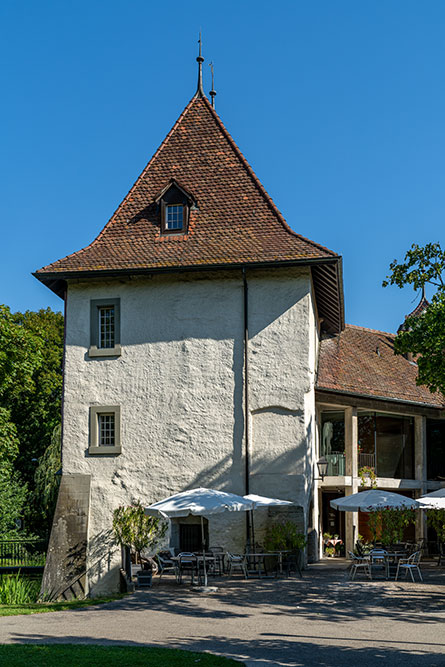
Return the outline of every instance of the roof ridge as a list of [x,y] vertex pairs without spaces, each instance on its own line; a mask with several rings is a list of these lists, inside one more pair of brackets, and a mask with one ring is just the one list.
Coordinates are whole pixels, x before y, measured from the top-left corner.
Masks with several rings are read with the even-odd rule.
[[383,331],[361,326],[359,325],[345,324],[345,328],[350,328],[357,329],[370,332],[373,333],[383,334],[392,336],[396,337],[396,334],[392,332]]
[[328,248],[311,240],[296,232],[291,228],[255,173],[253,169],[240,149],[206,96],[205,95],[201,98],[213,116],[235,154],[239,159],[257,188],[266,200],[266,202],[286,231],[290,234],[308,243],[317,248],[329,253],[334,257],[338,257],[338,255]]

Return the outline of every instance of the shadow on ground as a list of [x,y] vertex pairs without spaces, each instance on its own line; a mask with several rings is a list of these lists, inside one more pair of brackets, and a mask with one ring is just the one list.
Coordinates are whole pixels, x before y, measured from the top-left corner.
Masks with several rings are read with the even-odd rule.
[[[442,623],[445,610],[445,571],[433,566],[424,566],[424,582],[373,580],[361,579],[353,582],[349,581],[345,563],[335,567],[323,566],[313,566],[306,570],[302,579],[297,577],[264,579],[223,578],[210,580],[210,585],[219,587],[215,593],[205,594],[197,592],[189,584],[176,585],[174,577],[155,579],[153,588],[148,591],[141,591],[116,603],[101,606],[101,609],[115,609],[117,604],[121,609],[146,609],[148,603],[151,610],[205,618],[244,618],[261,610],[262,614],[274,616],[288,615],[296,619],[303,617],[307,620],[322,620],[336,623],[381,617],[413,623]],[[212,604],[202,604],[202,598],[212,600]]]

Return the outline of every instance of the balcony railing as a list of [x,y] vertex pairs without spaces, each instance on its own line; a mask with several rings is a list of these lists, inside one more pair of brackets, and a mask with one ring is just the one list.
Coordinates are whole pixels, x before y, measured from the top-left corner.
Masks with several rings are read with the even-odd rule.
[[327,476],[345,476],[345,454],[342,452],[332,452],[331,454],[327,454],[325,458],[327,459],[328,463]]
[[358,457],[358,466],[359,468],[366,467],[374,468],[375,470],[376,465],[375,458],[375,454],[373,453],[365,453],[359,452]]

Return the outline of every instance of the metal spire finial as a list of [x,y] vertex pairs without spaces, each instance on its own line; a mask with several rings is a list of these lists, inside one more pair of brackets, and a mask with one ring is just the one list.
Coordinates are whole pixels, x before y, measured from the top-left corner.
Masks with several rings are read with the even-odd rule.
[[211,98],[211,104],[214,109],[215,107],[215,100],[216,92],[214,89],[214,72],[213,63],[212,61],[209,65],[211,69],[212,81],[212,88],[209,94],[210,94]]
[[198,44],[199,42],[199,54],[196,59],[198,63],[198,77],[197,96],[204,96],[202,80],[202,63],[204,62],[204,58],[202,56],[202,43],[201,32],[200,30]]

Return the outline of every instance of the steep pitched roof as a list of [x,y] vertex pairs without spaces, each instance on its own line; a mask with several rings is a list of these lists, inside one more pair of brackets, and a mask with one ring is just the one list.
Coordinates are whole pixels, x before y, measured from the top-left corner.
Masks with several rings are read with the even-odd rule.
[[[331,263],[337,266],[340,259],[334,252],[292,231],[259,181],[206,98],[197,94],[189,103],[126,197],[95,240],[85,248],[38,270],[34,275],[54,289],[54,279],[81,274],[115,271],[133,271],[213,266],[272,264],[301,261]],[[181,236],[161,235],[158,209],[153,203],[172,178],[193,196],[197,205],[190,212],[188,234]],[[340,275],[337,267],[337,292],[341,292]]]
[[432,394],[426,387],[416,385],[417,367],[415,363],[409,361],[401,355],[395,355],[394,350],[395,334],[349,325],[340,334],[321,341],[317,387],[321,389],[410,402],[436,407],[445,407],[445,398],[439,393]]

